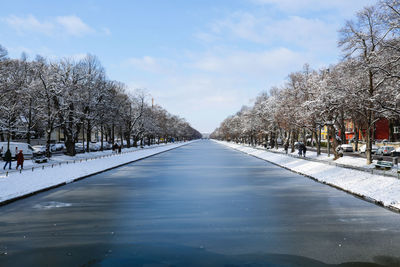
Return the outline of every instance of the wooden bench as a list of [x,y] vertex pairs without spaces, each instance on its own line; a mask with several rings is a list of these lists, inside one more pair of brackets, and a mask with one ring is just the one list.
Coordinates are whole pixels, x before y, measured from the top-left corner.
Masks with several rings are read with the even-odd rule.
[[391,169],[393,167],[393,163],[388,161],[379,160],[375,165],[375,166],[377,169],[381,169],[381,168],[386,170],[387,169]]

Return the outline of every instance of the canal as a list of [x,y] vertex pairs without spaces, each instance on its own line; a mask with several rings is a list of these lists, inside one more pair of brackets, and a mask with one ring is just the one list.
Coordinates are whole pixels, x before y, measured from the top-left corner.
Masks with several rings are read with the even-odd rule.
[[400,264],[400,215],[359,199],[343,192],[213,142],[204,140],[200,141],[49,191],[0,207],[0,266],[225,266],[322,266],[326,264],[343,264],[342,266],[365,266],[367,262],[372,266],[394,266]]

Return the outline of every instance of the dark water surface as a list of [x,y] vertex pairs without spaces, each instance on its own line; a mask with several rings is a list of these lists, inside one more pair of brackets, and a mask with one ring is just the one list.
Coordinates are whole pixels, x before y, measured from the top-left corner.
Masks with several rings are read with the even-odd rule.
[[244,154],[224,147],[211,141],[199,141],[192,144],[47,192],[16,202],[0,208],[0,266],[270,266],[320,266],[345,263],[341,266],[365,266],[368,261],[371,266],[384,265],[393,266],[400,265],[400,215],[361,200],[342,192]]

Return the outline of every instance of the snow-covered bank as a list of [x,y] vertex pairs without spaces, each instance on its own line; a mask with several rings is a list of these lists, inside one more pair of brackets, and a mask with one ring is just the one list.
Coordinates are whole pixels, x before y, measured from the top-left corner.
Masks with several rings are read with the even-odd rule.
[[72,161],[62,163],[54,164],[43,169],[38,168],[27,170],[21,173],[17,172],[12,172],[7,175],[3,172],[0,177],[0,204],[4,204],[16,199],[57,186],[75,181],[88,176],[110,169],[138,160],[157,154],[191,143],[192,142],[184,142],[182,143],[177,143],[164,145],[146,149],[138,150],[127,153],[108,155],[103,157],[90,160],[83,160],[77,159],[74,164]]
[[400,211],[400,180],[393,177],[384,176],[356,170],[349,169],[327,164],[327,163],[311,161],[300,158],[291,157],[284,154],[275,153],[227,142],[215,141],[221,144],[275,164],[300,174],[305,175],[321,182],[325,183],[366,199],[366,200],[381,204],[393,210]]

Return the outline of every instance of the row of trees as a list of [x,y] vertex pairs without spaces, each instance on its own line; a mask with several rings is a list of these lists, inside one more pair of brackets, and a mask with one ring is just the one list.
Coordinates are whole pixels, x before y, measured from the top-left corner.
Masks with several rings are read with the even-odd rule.
[[142,91],[130,92],[123,83],[107,79],[105,71],[98,59],[92,55],[87,55],[84,59],[77,61],[69,59],[64,59],[57,61],[49,61],[38,55],[34,61],[28,61],[26,56],[22,55],[21,59],[12,59],[7,57],[7,50],[0,45],[0,141],[10,140],[18,136],[26,139],[29,144],[33,137],[46,137],[47,150],[49,154],[52,134],[55,130],[62,130],[68,155],[75,155],[75,143],[81,140],[86,141],[87,151],[94,131],[100,133],[101,145],[103,149],[103,141],[113,142],[117,139],[123,144],[124,139],[128,147],[137,145],[139,140],[145,139],[149,143],[162,140],[186,140],[200,138],[201,134],[190,126],[185,120],[169,113],[158,105],[154,106],[147,103],[147,95]]
[[[268,142],[272,147],[277,145],[277,139],[282,138],[294,151],[294,142],[298,140],[305,142],[307,137],[312,138],[316,143],[318,154],[320,154],[321,140],[321,128],[328,127],[328,145],[332,145],[335,159],[339,156],[335,149],[338,144],[338,140],[345,140],[345,122],[350,120],[355,123],[355,133],[362,132],[366,143],[367,164],[372,163],[371,149],[374,138],[375,123],[381,118],[386,118],[390,120],[400,120],[400,0],[384,0],[373,6],[366,7],[356,14],[354,20],[347,21],[344,27],[339,31],[340,35],[338,43],[344,53],[344,57],[340,62],[325,69],[313,70],[306,64],[301,71],[290,73],[284,86],[277,88],[271,88],[268,93],[263,93],[257,98],[253,107],[244,107],[236,114],[225,119],[212,135],[213,138],[254,143]],[[355,137],[356,146],[358,142],[358,133]],[[338,134],[342,138],[335,138]]]

